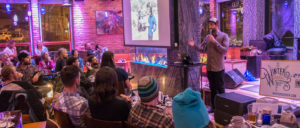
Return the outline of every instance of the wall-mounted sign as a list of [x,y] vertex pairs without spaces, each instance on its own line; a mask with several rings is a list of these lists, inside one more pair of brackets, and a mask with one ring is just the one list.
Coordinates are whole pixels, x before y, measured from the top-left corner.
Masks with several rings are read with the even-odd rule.
[[261,64],[260,86],[259,94],[261,95],[277,97],[300,100],[300,61],[286,60],[263,60]]

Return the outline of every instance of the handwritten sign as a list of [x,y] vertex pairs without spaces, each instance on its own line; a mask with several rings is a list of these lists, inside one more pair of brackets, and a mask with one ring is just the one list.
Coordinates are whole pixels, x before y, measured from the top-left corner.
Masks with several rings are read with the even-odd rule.
[[260,86],[259,94],[261,95],[279,97],[283,98],[294,99],[300,100],[300,61],[286,60],[263,60],[261,64]]

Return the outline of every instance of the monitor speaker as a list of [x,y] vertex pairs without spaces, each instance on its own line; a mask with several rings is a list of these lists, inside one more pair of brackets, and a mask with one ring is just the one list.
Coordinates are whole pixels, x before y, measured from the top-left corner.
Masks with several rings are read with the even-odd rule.
[[224,82],[224,87],[228,89],[233,89],[237,87],[243,82],[244,79],[245,81],[245,78],[243,74],[237,69],[233,69],[235,70],[232,70],[228,72],[225,73]]

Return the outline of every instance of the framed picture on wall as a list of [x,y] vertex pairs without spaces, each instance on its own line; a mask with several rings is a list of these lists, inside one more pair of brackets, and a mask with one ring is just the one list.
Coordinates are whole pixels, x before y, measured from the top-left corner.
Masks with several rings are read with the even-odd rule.
[[124,27],[123,20],[122,11],[115,11],[108,10],[104,11],[96,11],[96,28],[97,34],[123,34],[123,25]]

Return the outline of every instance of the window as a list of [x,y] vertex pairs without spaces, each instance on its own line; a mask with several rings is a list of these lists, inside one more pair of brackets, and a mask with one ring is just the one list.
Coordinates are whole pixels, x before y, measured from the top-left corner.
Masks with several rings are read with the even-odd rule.
[[232,2],[231,1],[222,3],[220,5],[220,11],[221,9],[220,17],[221,21],[220,19],[221,31],[222,31],[228,34],[230,39],[230,45],[242,46],[243,32],[243,11],[242,13],[243,4],[241,0],[237,0]]
[[8,41],[9,40],[14,40],[16,43],[17,51],[25,50],[30,51],[30,28],[29,23],[28,8],[29,8],[28,4],[15,4],[1,3],[0,6],[0,45],[1,49],[5,48]]
[[42,34],[42,38],[43,42],[46,42],[47,47],[52,47],[48,50],[52,51],[56,51],[61,47],[54,47],[52,46],[56,45],[58,46],[63,45],[64,48],[66,44],[69,50],[70,46],[70,35],[71,37],[70,30],[70,7],[66,7],[59,5],[49,5],[44,4],[40,5],[41,22]]

